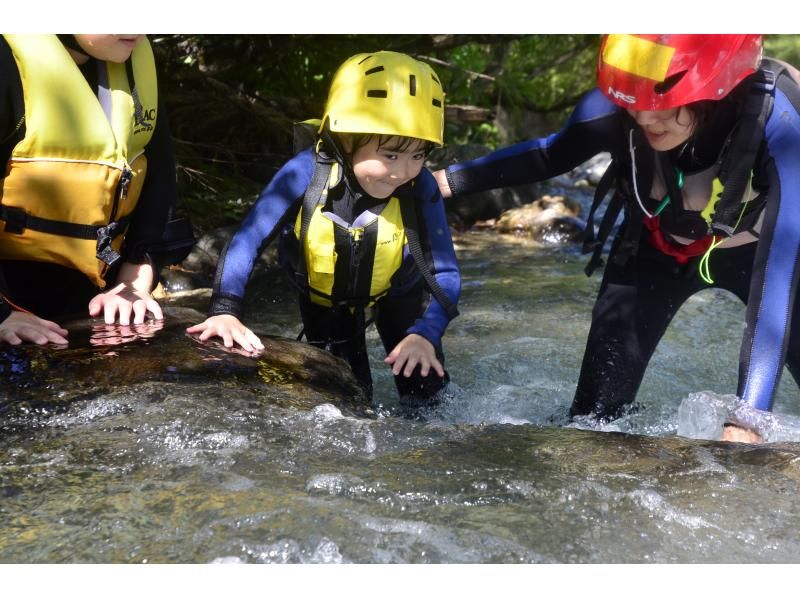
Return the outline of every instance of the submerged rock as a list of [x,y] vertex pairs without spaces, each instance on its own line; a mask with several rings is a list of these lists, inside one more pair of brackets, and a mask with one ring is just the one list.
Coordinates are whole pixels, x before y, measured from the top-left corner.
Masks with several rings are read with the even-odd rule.
[[359,415],[372,415],[369,404],[346,362],[308,344],[260,334],[266,350],[257,355],[234,349],[227,349],[217,341],[201,342],[185,332],[187,326],[204,320],[204,316],[192,308],[166,307],[164,320],[129,326],[109,325],[89,318],[64,324],[70,332],[68,347],[26,345],[0,348],[0,414],[22,408],[26,410],[55,407],[77,400],[90,398],[123,388],[160,382],[193,385],[217,384],[220,392],[253,391],[269,395],[272,389],[280,388],[279,397],[291,397],[292,404],[301,408],[310,408],[323,403],[332,403],[349,412]]

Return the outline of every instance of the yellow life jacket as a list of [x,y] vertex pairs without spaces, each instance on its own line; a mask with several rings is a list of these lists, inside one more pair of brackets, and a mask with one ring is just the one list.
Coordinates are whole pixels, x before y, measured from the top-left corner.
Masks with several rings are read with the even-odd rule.
[[[390,289],[392,277],[402,264],[404,247],[407,242],[401,211],[401,200],[393,195],[377,214],[369,210],[361,214],[351,224],[341,221],[332,213],[323,211],[324,200],[317,203],[308,225],[307,233],[304,240],[301,233],[304,207],[298,214],[294,229],[295,237],[303,244],[307,276],[307,283],[310,299],[317,304],[330,307],[335,303],[345,302],[351,305],[370,306]],[[331,171],[330,180],[337,180],[337,164]],[[327,184],[322,197],[327,196]]]
[[118,259],[125,231],[140,194],[146,172],[144,149],[152,136],[157,116],[157,83],[152,49],[146,39],[137,45],[127,63],[98,62],[98,95],[90,87],[75,62],[56,36],[37,35],[4,35],[13,53],[22,81],[25,109],[25,136],[14,148],[4,177],[0,181],[0,224],[0,259],[51,262],[81,271],[101,288],[106,284],[104,278],[110,264]]

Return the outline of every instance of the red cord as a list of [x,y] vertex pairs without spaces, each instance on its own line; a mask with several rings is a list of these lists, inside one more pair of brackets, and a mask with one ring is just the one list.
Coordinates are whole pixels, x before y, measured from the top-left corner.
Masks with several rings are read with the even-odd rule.
[[16,305],[16,304],[11,301],[10,301],[8,297],[1,293],[0,294],[0,298],[10,305],[13,309],[19,311],[34,315],[36,315],[26,309]]

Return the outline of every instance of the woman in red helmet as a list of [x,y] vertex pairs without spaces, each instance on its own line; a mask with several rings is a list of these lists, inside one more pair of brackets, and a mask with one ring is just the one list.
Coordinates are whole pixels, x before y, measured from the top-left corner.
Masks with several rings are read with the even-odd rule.
[[[675,313],[690,296],[704,288],[723,288],[735,294],[747,305],[737,395],[753,408],[770,411],[784,363],[800,383],[800,334],[791,332],[792,317],[799,309],[796,296],[800,242],[800,96],[798,72],[785,64],[761,58],[761,35],[609,35],[604,37],[598,60],[598,87],[581,99],[564,128],[554,135],[508,147],[476,160],[454,165],[435,174],[444,197],[544,180],[570,170],[600,152],[611,152],[612,164],[599,186],[587,229],[586,251],[595,251],[586,273],[603,263],[600,258],[603,242],[620,210],[626,215],[611,248],[595,307],[571,414],[610,419],[620,416],[625,406],[633,402],[652,354]],[[760,439],[743,421],[726,425],[723,439],[753,441]],[[594,210],[610,187],[616,189],[597,234],[593,222]]]

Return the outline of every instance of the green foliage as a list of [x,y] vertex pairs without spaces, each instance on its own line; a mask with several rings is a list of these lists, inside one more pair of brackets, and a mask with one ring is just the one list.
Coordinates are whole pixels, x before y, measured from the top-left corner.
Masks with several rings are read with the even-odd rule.
[[507,103],[513,106],[520,105],[538,112],[561,111],[566,103],[573,104],[577,97],[594,87],[594,68],[600,37],[591,35],[540,35],[518,40],[509,45],[503,65],[502,77],[498,83]]
[[765,36],[764,46],[765,54],[768,56],[783,60],[800,69],[800,36],[783,34],[781,35],[769,35]]
[[594,58],[599,40],[597,35],[325,35],[303,34],[267,35],[177,35],[151,35],[158,60],[161,92],[166,101],[179,167],[178,172],[183,208],[202,229],[236,222],[276,171],[292,154],[292,122],[321,116],[331,76],[345,59],[357,53],[384,49],[405,52],[430,63],[443,81],[447,104],[485,109],[478,118],[448,120],[446,134],[447,144],[478,143],[492,147],[557,126],[576,99],[593,85]]

